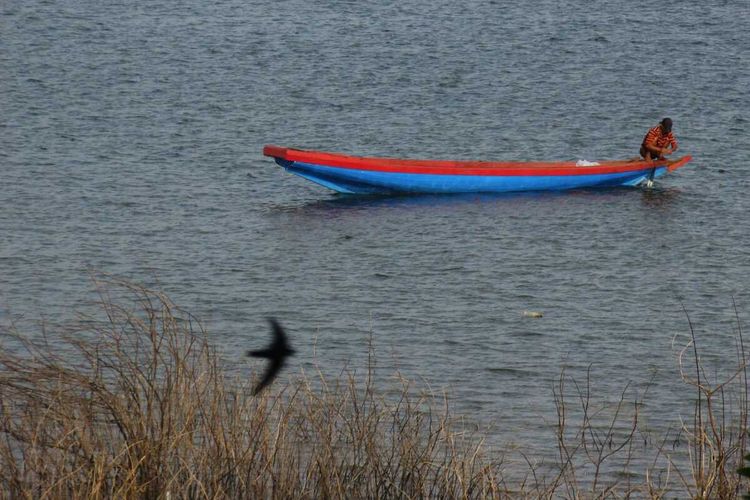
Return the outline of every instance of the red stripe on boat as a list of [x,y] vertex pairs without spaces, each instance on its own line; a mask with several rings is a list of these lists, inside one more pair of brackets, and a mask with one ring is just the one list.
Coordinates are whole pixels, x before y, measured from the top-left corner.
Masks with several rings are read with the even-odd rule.
[[689,162],[693,157],[686,156],[676,160],[651,162],[622,160],[616,161],[600,161],[596,166],[578,166],[574,161],[562,162],[507,162],[432,160],[418,160],[387,158],[357,157],[334,153],[302,150],[271,145],[266,145],[263,150],[263,155],[291,161],[326,166],[351,169],[400,173],[443,175],[524,176],[554,176],[604,174],[634,171],[663,166],[667,166],[670,172]]

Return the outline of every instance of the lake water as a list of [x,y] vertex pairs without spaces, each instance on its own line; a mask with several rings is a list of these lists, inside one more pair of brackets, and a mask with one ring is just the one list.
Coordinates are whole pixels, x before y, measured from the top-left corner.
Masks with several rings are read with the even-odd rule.
[[[246,370],[260,367],[243,359],[242,352],[268,341],[267,315],[280,318],[298,351],[286,376],[317,363],[327,373],[363,367],[370,333],[380,362],[448,393],[456,411],[482,426],[492,424],[491,445],[514,445],[555,458],[553,386],[562,369],[581,382],[590,366],[595,393],[604,400],[640,397],[650,383],[645,408],[656,435],[690,417],[689,388],[680,382],[676,356],[691,334],[683,307],[690,313],[708,373],[720,377],[735,364],[735,300],[743,327],[750,313],[749,186],[750,47],[748,6],[742,2],[690,0],[663,6],[639,1],[603,2],[540,1],[530,6],[504,1],[313,2],[256,0],[207,2],[11,1],[0,3],[0,323],[68,319],[91,299],[90,269],[161,287],[179,304],[201,318],[230,365]],[[266,143],[366,155],[493,160],[561,160],[627,158],[636,155],[644,133],[666,115],[673,118],[681,151],[695,160],[649,190],[625,189],[548,194],[387,197],[344,197],[288,174],[260,153]],[[543,318],[524,318],[523,311],[543,311]]]

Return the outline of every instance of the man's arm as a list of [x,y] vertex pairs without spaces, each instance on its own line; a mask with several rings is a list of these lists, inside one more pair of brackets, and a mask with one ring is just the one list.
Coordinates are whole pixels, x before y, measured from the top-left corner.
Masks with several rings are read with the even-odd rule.
[[666,150],[666,148],[661,148],[656,145],[656,141],[654,140],[644,144],[645,148],[650,151],[653,155],[659,156],[663,155]]
[[672,138],[665,148],[661,148],[656,144],[657,140],[653,139],[645,144],[645,147],[654,154],[660,156],[658,157],[669,155],[673,153],[678,149],[678,145],[676,139]]

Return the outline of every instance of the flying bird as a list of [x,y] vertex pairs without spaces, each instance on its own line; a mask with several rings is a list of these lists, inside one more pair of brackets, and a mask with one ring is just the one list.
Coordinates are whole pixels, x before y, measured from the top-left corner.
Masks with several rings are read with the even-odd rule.
[[247,356],[265,358],[269,358],[269,364],[265,373],[262,379],[254,389],[253,395],[257,395],[261,390],[271,383],[281,369],[287,357],[296,352],[289,346],[285,332],[278,322],[272,318],[268,318],[272,328],[273,340],[271,344],[268,348],[260,350],[252,350],[247,352]]

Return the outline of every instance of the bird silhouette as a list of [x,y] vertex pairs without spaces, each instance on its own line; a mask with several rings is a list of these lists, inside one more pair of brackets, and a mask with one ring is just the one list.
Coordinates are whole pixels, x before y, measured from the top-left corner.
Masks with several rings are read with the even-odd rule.
[[262,379],[254,389],[253,395],[257,395],[261,390],[271,383],[281,369],[287,357],[296,353],[289,345],[285,332],[279,323],[273,318],[267,319],[272,326],[273,340],[271,344],[268,348],[260,350],[252,350],[247,352],[247,356],[265,358],[269,359],[269,364],[265,373]]

